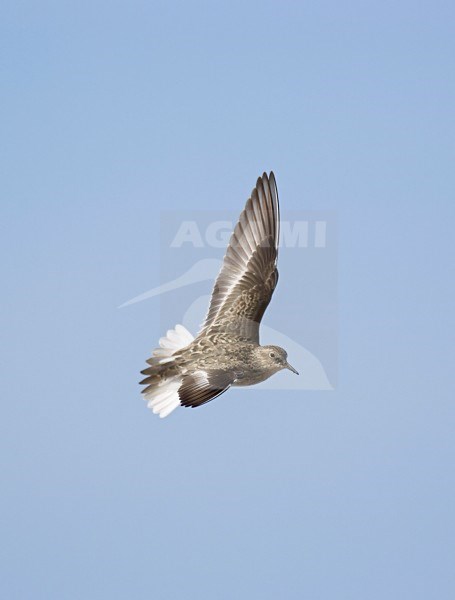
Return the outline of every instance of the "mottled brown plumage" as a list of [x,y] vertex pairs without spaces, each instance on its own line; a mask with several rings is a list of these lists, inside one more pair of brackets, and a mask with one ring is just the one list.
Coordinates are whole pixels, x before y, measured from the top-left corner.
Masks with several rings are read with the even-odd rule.
[[146,386],[142,391],[154,412],[166,416],[179,405],[195,407],[205,403],[221,394],[231,386],[252,385],[263,381],[281,369],[287,368],[297,373],[288,363],[286,351],[276,346],[259,346],[259,328],[261,320],[270,301],[278,280],[277,262],[279,233],[279,206],[277,188],[273,173],[265,174],[258,180],[230,240],[221,270],[215,282],[207,315],[198,336],[194,339],[181,325],[168,332],[167,337],[160,340],[161,348],[154,351],[152,358],[146,361],[150,366],[141,372],[147,376],[141,383]]

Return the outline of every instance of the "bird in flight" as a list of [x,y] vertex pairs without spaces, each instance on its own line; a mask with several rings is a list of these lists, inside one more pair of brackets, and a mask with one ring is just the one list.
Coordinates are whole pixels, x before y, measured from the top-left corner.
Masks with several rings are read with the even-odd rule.
[[149,407],[162,418],[168,416],[177,406],[198,407],[219,396],[232,386],[247,386],[260,383],[284,368],[299,374],[287,361],[287,353],[283,348],[273,345],[261,346],[259,342],[259,329],[261,320],[270,301],[278,280],[277,262],[279,235],[279,203],[275,178],[272,171],[268,177],[265,172],[258,180],[232,234],[221,269],[214,286],[207,315],[199,333],[195,339],[183,325],[177,325],[159,340],[160,347],[152,352],[152,357],[146,361],[149,366],[141,372],[146,376],[140,383],[146,387],[142,391]]

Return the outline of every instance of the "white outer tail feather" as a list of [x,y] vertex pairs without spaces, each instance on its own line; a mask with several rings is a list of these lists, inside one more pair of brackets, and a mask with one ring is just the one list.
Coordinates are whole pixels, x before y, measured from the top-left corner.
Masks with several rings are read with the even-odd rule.
[[[180,400],[178,394],[178,390],[181,384],[181,377],[173,377],[172,379],[164,380],[155,388],[145,394],[148,408],[151,408],[154,414],[159,414],[161,419],[167,416],[180,405]],[[165,337],[160,338],[159,342],[160,348],[156,349],[152,352],[152,356],[160,359],[158,364],[164,364],[173,360],[172,355],[177,351],[189,345],[194,339],[190,332],[182,325],[177,324],[174,329],[168,330]]]
[[175,379],[166,381],[152,391],[145,395],[148,408],[152,409],[154,414],[159,414],[160,418],[163,418],[167,416],[176,408],[180,405],[180,400],[178,394],[178,390],[181,384],[181,379]]

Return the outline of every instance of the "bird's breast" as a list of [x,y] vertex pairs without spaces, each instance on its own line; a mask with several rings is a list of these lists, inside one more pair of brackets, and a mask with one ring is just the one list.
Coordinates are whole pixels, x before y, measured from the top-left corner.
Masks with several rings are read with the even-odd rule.
[[269,378],[275,371],[271,371],[262,369],[250,369],[242,372],[238,378],[234,381],[233,385],[238,386],[249,386],[257,384],[262,382]]

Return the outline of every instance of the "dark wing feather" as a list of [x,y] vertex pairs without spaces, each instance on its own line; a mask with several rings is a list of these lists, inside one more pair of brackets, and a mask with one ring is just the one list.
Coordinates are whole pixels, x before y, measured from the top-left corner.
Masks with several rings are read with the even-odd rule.
[[220,395],[228,389],[233,382],[235,378],[233,374],[220,371],[198,371],[184,377],[181,385],[178,391],[181,405],[185,407],[197,407],[210,401]]
[[207,316],[199,334],[201,336],[216,332],[223,332],[236,337],[246,338],[259,343],[259,324],[268,305],[278,280],[277,262],[279,231],[279,208],[277,188],[273,172],[269,176],[265,173],[257,180],[257,184],[245,206],[230,240],[221,270],[215,283]]

